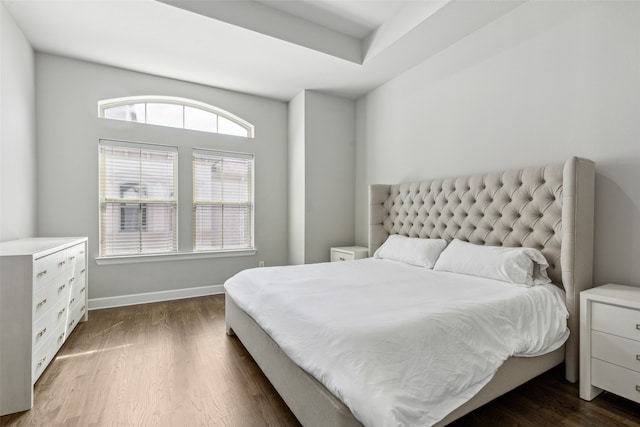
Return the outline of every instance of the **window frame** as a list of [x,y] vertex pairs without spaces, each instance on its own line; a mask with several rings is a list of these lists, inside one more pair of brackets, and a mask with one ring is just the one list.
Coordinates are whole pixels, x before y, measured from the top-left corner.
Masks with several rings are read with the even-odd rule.
[[[171,256],[177,254],[179,250],[179,160],[178,147],[170,145],[128,141],[104,138],[100,138],[98,142],[98,218],[99,254],[97,259],[123,259],[143,257]],[[103,182],[103,177],[105,165],[102,150],[102,146],[120,147],[135,150],[134,149],[163,152],[171,152],[175,153],[175,158],[173,166],[173,191],[174,195],[173,200],[163,200],[157,204],[172,205],[174,212],[172,216],[173,224],[172,237],[174,244],[173,251],[157,252],[150,251],[148,252],[105,254],[104,246],[105,232],[103,222],[103,204],[114,203],[125,203],[109,199],[105,194]],[[138,199],[142,209],[146,209],[148,201],[143,202]],[[139,233],[144,232],[140,229]],[[125,197],[121,200],[127,200]],[[130,199],[134,201],[137,199]]]
[[[186,128],[184,126],[185,107],[190,107],[208,112],[224,118],[245,129],[248,132],[246,138],[255,138],[255,126],[251,123],[225,110],[203,102],[185,98],[169,96],[165,96],[145,95],[146,96],[134,96],[106,99],[98,101],[98,117],[103,119],[125,121],[132,123],[141,123],[159,126],[213,133],[224,135],[231,135],[231,134]],[[183,127],[178,127],[166,125],[161,125],[147,122],[146,113],[144,122],[140,122],[127,120],[109,118],[105,116],[106,110],[117,107],[139,104],[145,104],[145,111],[147,103],[177,105],[183,107]],[[244,137],[238,135],[231,136]]]
[[[213,149],[199,148],[195,147],[191,149],[192,165],[192,246],[193,253],[227,253],[253,251],[255,252],[256,248],[255,241],[255,154]],[[196,154],[206,155],[210,154],[213,157],[250,160],[249,195],[247,202],[240,204],[249,206],[249,211],[250,219],[248,227],[248,231],[250,234],[250,246],[241,248],[225,248],[225,247],[214,249],[197,249],[197,229],[196,212],[198,206],[211,206],[218,205],[223,207],[226,205],[233,205],[238,206],[239,202],[226,202],[222,199],[220,202],[202,201],[197,200],[196,173],[195,162]]]

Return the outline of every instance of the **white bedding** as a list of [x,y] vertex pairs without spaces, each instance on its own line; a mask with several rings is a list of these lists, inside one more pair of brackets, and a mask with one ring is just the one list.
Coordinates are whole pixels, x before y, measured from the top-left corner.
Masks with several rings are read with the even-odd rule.
[[349,407],[357,419],[367,426],[421,426],[432,425],[475,395],[492,377],[505,360],[512,355],[531,356],[554,351],[568,338],[567,317],[563,291],[553,285],[525,287],[489,279],[431,270],[387,260],[365,259],[356,261],[244,270],[224,283],[227,294],[265,330],[293,361],[316,378]]

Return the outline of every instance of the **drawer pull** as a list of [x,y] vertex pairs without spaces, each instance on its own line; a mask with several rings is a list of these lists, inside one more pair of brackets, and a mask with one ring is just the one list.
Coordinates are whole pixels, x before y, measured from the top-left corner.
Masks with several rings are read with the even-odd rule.
[[63,308],[59,311],[58,316],[61,316],[66,310],[66,308]]
[[81,308],[81,313],[85,311],[86,305]]
[[42,271],[37,274],[37,277],[41,277],[47,274],[47,270],[46,269]]
[[46,327],[43,329],[37,334],[39,338],[40,337],[43,336],[46,332],[47,328]]
[[75,277],[72,277],[69,281],[70,284],[74,282],[75,281]]
[[83,254],[86,252],[83,250],[79,252],[81,253],[79,254]]
[[84,292],[86,288],[87,287],[82,287],[84,288],[81,288],[80,292]]
[[62,284],[58,289],[59,292],[63,290],[66,286],[66,284]]
[[345,261],[345,258],[343,257],[338,258],[341,260],[339,261]]
[[73,326],[73,325],[75,321],[76,320],[73,320],[69,323],[69,327]]
[[46,356],[42,357],[37,363],[37,366],[40,367],[45,362],[47,357]]
[[45,298],[36,305],[39,307],[47,303],[47,299]]
[[72,305],[74,303],[75,299],[76,298],[72,298],[69,303],[69,305]]
[[82,269],[81,271],[81,275],[82,274],[86,272],[86,269]]
[[640,330],[640,324],[636,324],[636,329],[639,330]]
[[640,385],[636,385],[636,387],[635,385],[636,391],[640,392]]
[[60,341],[64,338],[64,332],[62,333],[58,336],[57,340]]
[[75,256],[72,256],[68,259],[70,260],[74,260],[75,258]]
[[64,260],[58,263],[59,268],[60,267],[61,267],[66,264],[66,261]]

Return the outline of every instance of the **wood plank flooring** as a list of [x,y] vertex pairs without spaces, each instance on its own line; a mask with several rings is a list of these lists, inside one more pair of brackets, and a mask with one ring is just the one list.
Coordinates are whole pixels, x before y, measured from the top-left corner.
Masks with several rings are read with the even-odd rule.
[[[33,410],[0,417],[1,426],[295,426],[300,425],[236,337],[227,337],[224,326],[224,295],[93,311],[89,314],[89,322],[79,325],[35,386],[35,403]],[[640,405],[607,393],[589,403],[578,399],[576,385],[563,381],[561,369],[554,369],[455,422],[453,426],[640,426]]]

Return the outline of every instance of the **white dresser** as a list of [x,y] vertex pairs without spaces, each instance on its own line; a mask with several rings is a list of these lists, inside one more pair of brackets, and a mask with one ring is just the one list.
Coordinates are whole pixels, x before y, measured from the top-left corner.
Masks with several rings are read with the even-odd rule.
[[0,415],[26,410],[33,406],[33,386],[77,324],[88,319],[87,310],[88,295],[87,272],[87,237],[79,238],[31,238],[0,243]]
[[580,297],[581,310],[580,361],[580,397],[586,400],[591,400],[604,390],[608,391],[640,403],[640,288],[613,284],[609,284],[581,292]]

